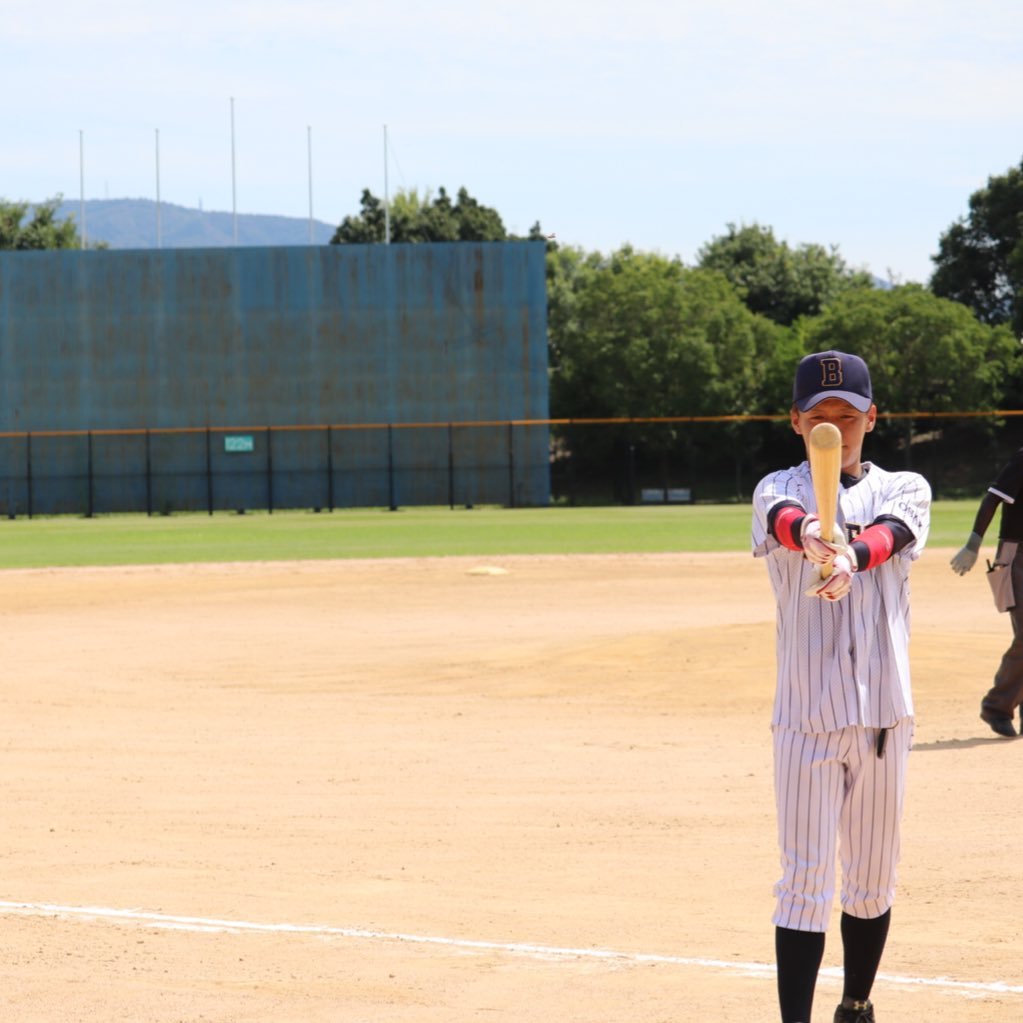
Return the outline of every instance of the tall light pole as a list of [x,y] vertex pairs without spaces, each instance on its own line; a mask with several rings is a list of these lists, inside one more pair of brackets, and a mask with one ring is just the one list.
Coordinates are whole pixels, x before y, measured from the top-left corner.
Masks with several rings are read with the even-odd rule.
[[80,145],[80,212],[81,234],[81,246],[83,250],[87,247],[86,218],[85,216],[84,195],[84,131],[79,129]]
[[236,173],[235,140],[234,103],[234,97],[230,97],[230,103],[231,125],[231,160],[232,182],[232,208],[233,242],[236,247],[238,243],[237,205],[236,196]]
[[156,178],[156,245],[157,249],[162,248],[161,213],[160,178],[160,158],[159,135],[158,127],[155,131],[155,156]]
[[307,154],[308,176],[309,218],[309,243],[314,244],[313,196],[312,148],[311,137],[311,126],[307,126]]
[[386,123],[383,127],[384,157],[384,200],[385,222],[385,244],[390,244],[390,222],[389,201],[388,178],[387,128]]

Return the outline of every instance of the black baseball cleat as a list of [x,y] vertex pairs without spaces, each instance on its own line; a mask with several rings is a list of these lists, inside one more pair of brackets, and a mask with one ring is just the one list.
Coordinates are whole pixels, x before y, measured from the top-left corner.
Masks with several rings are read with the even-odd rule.
[[861,1002],[843,998],[842,1003],[835,1009],[834,1023],[875,1023],[873,1006],[869,999]]
[[1004,737],[1016,737],[1017,733],[1012,722],[1012,718],[1004,715],[1000,715],[986,709],[982,708],[980,715],[981,719],[988,724],[991,729],[998,734]]

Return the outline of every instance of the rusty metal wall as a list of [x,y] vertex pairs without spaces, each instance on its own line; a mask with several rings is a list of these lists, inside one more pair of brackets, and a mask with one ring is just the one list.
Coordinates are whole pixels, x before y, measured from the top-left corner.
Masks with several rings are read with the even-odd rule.
[[[0,434],[0,514],[19,504],[26,472],[34,472],[32,503],[39,512],[67,510],[99,459],[113,505],[139,507],[139,442],[114,445],[104,431],[227,429],[258,431],[267,427],[540,420],[548,418],[545,253],[543,242],[142,251],[0,252]],[[364,443],[350,454],[339,443],[329,456],[316,430],[284,440],[275,435],[270,484],[278,482],[279,507],[313,505],[327,467],[339,475],[368,471]],[[450,453],[433,430],[401,430],[402,504],[436,503],[438,471],[447,471]],[[251,453],[216,454],[222,463],[217,504],[226,508],[259,504],[267,452],[259,442]],[[516,503],[546,504],[550,496],[546,431],[529,430],[525,450],[515,453]],[[490,440],[480,431],[473,491],[479,503],[507,503],[508,444],[498,430]],[[170,446],[186,507],[206,498],[209,448],[184,433],[176,448],[163,434],[158,450]],[[43,443],[43,433],[96,432],[86,446],[75,438]],[[377,503],[380,485],[362,488],[372,501],[350,488],[353,503]],[[373,472],[385,471],[376,437]]]

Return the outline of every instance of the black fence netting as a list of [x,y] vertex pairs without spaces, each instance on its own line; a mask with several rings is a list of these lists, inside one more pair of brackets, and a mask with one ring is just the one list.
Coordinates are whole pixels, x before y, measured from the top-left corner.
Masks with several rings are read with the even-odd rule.
[[[551,490],[553,499],[577,504],[628,503],[663,500],[722,503],[749,501],[758,480],[770,470],[796,464],[805,457],[803,443],[786,418],[719,419],[663,421],[574,422],[552,426]],[[1005,411],[999,414],[942,416],[910,415],[881,416],[864,442],[863,457],[891,470],[911,469],[928,478],[936,498],[972,497],[983,491],[1009,456],[1023,445],[1023,415]]]
[[[720,503],[748,501],[759,478],[769,471],[802,461],[803,446],[787,419],[764,417],[711,417],[665,419],[545,420],[455,423],[14,433],[0,434],[0,516],[121,513],[169,514],[178,511],[321,509],[426,505],[527,507],[560,504]],[[1023,413],[1005,412],[949,415],[883,414],[865,440],[864,457],[891,470],[911,469],[925,475],[937,498],[974,497],[983,491],[1009,456],[1023,445]]]

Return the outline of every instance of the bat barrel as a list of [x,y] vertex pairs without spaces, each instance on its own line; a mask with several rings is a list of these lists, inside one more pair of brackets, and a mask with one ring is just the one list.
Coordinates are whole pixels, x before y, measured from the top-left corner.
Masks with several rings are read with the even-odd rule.
[[833,527],[837,514],[838,493],[840,481],[842,450],[842,437],[837,427],[831,423],[819,423],[810,431],[808,447],[808,456],[817,510],[820,521],[822,538],[828,541],[834,540]]

